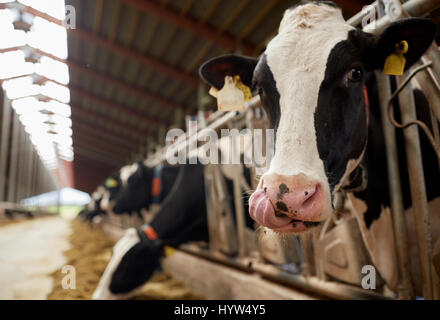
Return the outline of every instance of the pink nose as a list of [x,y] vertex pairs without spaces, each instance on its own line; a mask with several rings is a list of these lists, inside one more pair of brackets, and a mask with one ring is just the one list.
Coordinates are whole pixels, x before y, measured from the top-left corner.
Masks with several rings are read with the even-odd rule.
[[321,185],[316,181],[310,179],[303,175],[298,175],[287,177],[275,174],[270,174],[265,176],[262,184],[262,188],[253,193],[250,199],[250,204],[249,208],[251,217],[260,224],[276,231],[281,232],[301,232],[313,226],[319,224],[323,202],[323,193]]

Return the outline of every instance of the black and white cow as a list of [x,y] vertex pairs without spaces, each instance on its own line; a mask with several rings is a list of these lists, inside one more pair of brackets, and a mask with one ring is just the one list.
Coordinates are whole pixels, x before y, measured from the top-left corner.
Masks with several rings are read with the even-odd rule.
[[[146,283],[153,273],[159,266],[164,246],[177,246],[183,243],[194,241],[208,241],[208,233],[204,176],[204,165],[199,164],[184,164],[178,166],[178,176],[168,195],[161,204],[160,208],[150,223],[137,230],[133,229],[127,230],[125,236],[114,246],[112,258],[107,267],[93,296],[94,299],[122,299],[131,297],[139,287]],[[230,207],[235,211],[235,205],[233,201],[233,181],[225,177],[227,190],[230,195]],[[135,171],[141,176],[148,176],[148,169],[140,167]],[[243,175],[247,182],[250,183],[250,170],[244,166]],[[249,218],[246,222],[248,227],[253,227],[253,221]],[[149,193],[142,190],[144,202],[148,197]],[[244,202],[244,210],[248,210],[247,202]],[[165,183],[169,183],[172,179],[167,178]],[[170,177],[174,174],[170,172],[168,173]]]
[[93,299],[116,299],[127,298],[133,295],[134,291],[147,281],[160,264],[160,258],[163,253],[164,246],[176,246],[184,242],[208,240],[204,179],[203,174],[204,168],[201,164],[193,165],[179,165],[179,173],[172,189],[150,224],[139,229],[128,229],[124,237],[114,246],[112,258],[105,271],[93,295]]
[[116,172],[106,179],[103,184],[99,185],[96,190],[92,194],[91,200],[89,204],[80,212],[78,216],[80,219],[87,220],[91,222],[96,216],[101,216],[107,214],[107,207],[109,202],[114,200],[119,193],[121,189],[121,182],[120,175],[121,169]]
[[176,181],[179,171],[179,166],[156,166],[152,168],[146,166],[141,162],[137,162],[130,171],[130,174],[127,178],[123,177],[123,187],[115,198],[115,203],[113,207],[113,212],[119,213],[135,211],[139,211],[145,208],[148,210],[153,202],[160,204],[167,197]]
[[[406,70],[417,61],[433,41],[436,34],[436,25],[428,19],[416,18],[403,19],[390,25],[378,36],[371,35],[351,26],[344,21],[341,11],[331,2],[309,2],[294,7],[286,11],[281,22],[278,35],[270,41],[265,51],[258,59],[229,55],[212,59],[201,66],[200,75],[212,86],[221,89],[225,75],[240,75],[244,83],[258,91],[272,127],[276,131],[275,153],[269,169],[261,178],[258,189],[250,198],[250,214],[259,224],[280,232],[303,232],[327,219],[332,214],[332,197],[349,179],[350,174],[357,168],[361,160],[366,163],[370,180],[366,193],[370,194],[367,218],[369,222],[378,216],[380,205],[389,206],[384,145],[377,95],[372,71],[382,69],[385,58],[395,51],[395,44],[405,39],[410,46],[406,56]],[[371,114],[367,114],[364,91],[366,85],[371,102]],[[426,168],[431,168],[435,160],[430,154]],[[426,182],[436,185],[439,180],[429,176]],[[428,195],[433,198],[433,188],[428,188]],[[428,170],[429,174],[438,174],[438,170]]]
[[[351,183],[350,178],[359,170],[361,161],[368,173],[368,185],[365,191],[354,194],[366,204],[364,215],[365,225],[369,227],[380,218],[382,209],[390,205],[385,147],[374,71],[383,69],[385,58],[395,51],[395,45],[406,39],[410,48],[405,55],[407,69],[415,63],[431,44],[437,32],[437,27],[431,20],[420,18],[408,18],[392,23],[379,36],[371,35],[351,26],[344,21],[341,11],[331,2],[304,2],[285,11],[277,35],[269,43],[264,53],[257,59],[232,55],[228,55],[212,59],[204,64],[200,70],[201,77],[212,86],[221,89],[226,75],[240,75],[243,82],[254,89],[259,95],[270,120],[271,128],[275,130],[275,154],[268,170],[261,178],[257,189],[250,198],[250,216],[260,224],[279,233],[303,233],[320,224],[331,216],[333,209],[333,197],[336,191]],[[421,137],[428,199],[434,199],[440,195],[440,178],[437,160],[423,133],[419,133]],[[409,184],[404,153],[402,132],[398,132],[399,157],[405,209],[411,206]],[[426,100],[420,91],[415,91],[415,97],[420,117],[430,123]],[[370,106],[367,111],[365,88],[367,92]]]

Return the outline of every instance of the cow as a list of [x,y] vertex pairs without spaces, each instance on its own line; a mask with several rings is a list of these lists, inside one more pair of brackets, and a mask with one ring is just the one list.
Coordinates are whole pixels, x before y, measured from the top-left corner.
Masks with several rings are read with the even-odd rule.
[[139,229],[130,228],[114,247],[112,258],[105,271],[93,295],[93,299],[122,299],[132,297],[138,287],[143,285],[160,265],[160,258],[163,253],[164,246],[174,246],[191,241],[207,241],[208,237],[204,180],[204,166],[200,164],[192,165],[188,164],[179,166],[178,176],[168,196],[157,213],[149,224],[143,226]]
[[[165,245],[175,247],[181,244],[192,241],[208,241],[208,232],[204,175],[205,166],[199,162],[195,165],[190,159],[188,163],[173,167],[178,169],[178,174],[174,184],[150,223],[137,230],[133,228],[127,230],[124,236],[118,241],[113,250],[113,255],[93,295],[93,299],[126,299],[132,297],[138,288],[148,281],[152,274],[160,265],[160,259],[163,254]],[[149,194],[149,183],[136,186],[141,189],[139,196],[145,201]],[[145,179],[149,176],[149,169],[139,164],[138,169],[134,172]],[[219,148],[223,150],[221,156],[228,157],[229,153],[222,146],[228,144],[228,139],[221,139]],[[249,185],[251,178],[250,169],[243,165],[243,176]],[[229,195],[233,194],[233,182],[225,176],[226,187]],[[247,215],[246,226],[253,229],[253,220]],[[231,195],[230,199],[230,207],[235,211],[235,204]],[[246,200],[243,204],[245,212],[249,209]],[[131,184],[133,176],[128,179],[127,187]],[[173,180],[168,178],[163,184],[167,184]],[[139,205],[145,205],[145,202],[139,202]],[[172,176],[171,170],[167,175]],[[164,174],[167,167],[163,167]]]
[[[341,11],[334,3],[327,1],[303,2],[285,11],[278,33],[268,44],[262,55],[258,59],[234,55],[227,55],[214,58],[203,64],[198,73],[210,85],[220,90],[224,83],[225,76],[239,75],[242,81],[260,96],[263,107],[270,120],[270,126],[275,132],[275,152],[268,171],[261,176],[257,189],[250,197],[249,215],[260,224],[278,233],[303,233],[323,224],[332,214],[334,207],[333,199],[336,192],[353,183],[352,179],[363,176],[362,171],[368,172],[368,182],[365,191],[353,193],[366,207],[363,217],[366,228],[371,228],[381,217],[382,209],[390,206],[385,145],[382,129],[380,108],[374,71],[382,69],[387,58],[403,40],[407,41],[409,49],[405,56],[406,61],[405,70],[411,67],[422,55],[435,39],[437,27],[431,20],[422,18],[406,18],[392,23],[378,35],[369,34],[353,27],[344,21]],[[437,160],[427,140],[420,132],[428,200],[440,196],[440,179]],[[399,156],[404,204],[407,210],[411,205],[402,135],[398,133]],[[429,115],[427,101],[419,90],[415,94],[418,116]]]
[[131,171],[129,176],[125,178],[122,189],[114,199],[115,203],[113,207],[113,212],[118,213],[136,211],[138,212],[144,208],[148,210],[153,202],[158,204],[163,202],[164,200],[170,192],[177,178],[179,170],[179,166],[164,166],[160,165],[150,168],[145,165],[141,162],[137,162],[134,166]]

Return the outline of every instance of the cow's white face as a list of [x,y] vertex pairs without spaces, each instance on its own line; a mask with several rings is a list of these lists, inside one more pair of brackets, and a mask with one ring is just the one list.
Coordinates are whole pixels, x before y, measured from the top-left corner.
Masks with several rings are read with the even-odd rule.
[[340,10],[329,6],[319,6],[310,4],[286,11],[280,26],[279,33],[269,44],[264,54],[265,58],[260,60],[257,70],[265,70],[270,69],[279,95],[279,102],[280,116],[278,120],[276,135],[275,154],[268,171],[262,178],[260,185],[264,188],[264,177],[271,179],[276,175],[281,177],[304,176],[320,188],[324,199],[323,207],[318,216],[314,215],[311,220],[322,220],[331,213],[330,190],[323,162],[319,155],[317,141],[315,123],[315,115],[321,83],[324,79],[328,58],[331,51],[337,43],[347,39],[349,31],[354,29],[345,23]]
[[120,171],[120,177],[123,188],[127,186],[128,179],[138,170],[139,166],[138,162],[122,167]]
[[386,57],[395,50],[395,44],[403,40],[409,41],[412,51],[407,54],[407,67],[417,60],[432,41],[436,27],[426,19],[409,19],[390,26],[381,36],[376,37],[353,28],[345,22],[340,10],[332,5],[317,3],[307,3],[286,11],[281,22],[278,35],[272,40],[258,60],[230,55],[212,59],[202,66],[200,72],[203,78],[218,89],[222,87],[224,76],[238,74],[245,84],[251,85],[257,90],[270,121],[270,125],[275,131],[275,153],[267,173],[262,176],[258,187],[250,199],[250,214],[257,222],[278,232],[303,232],[327,219],[332,214],[332,197],[359,163],[367,143],[367,115],[364,98],[364,88],[367,72],[381,68]]

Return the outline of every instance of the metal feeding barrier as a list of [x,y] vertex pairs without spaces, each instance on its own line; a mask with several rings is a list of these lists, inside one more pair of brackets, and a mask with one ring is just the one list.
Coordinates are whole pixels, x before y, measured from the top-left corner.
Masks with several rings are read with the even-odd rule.
[[[251,168],[252,185],[247,187],[243,180],[244,165],[233,165],[228,168],[212,164],[205,167],[205,184],[210,242],[208,248],[191,244],[181,245],[178,250],[235,269],[259,275],[274,282],[308,293],[339,299],[386,299],[391,298],[406,299],[415,298],[409,268],[408,243],[400,177],[399,161],[396,140],[396,127],[403,129],[412,203],[415,214],[415,224],[418,248],[418,257],[423,283],[423,298],[428,299],[440,299],[439,281],[432,263],[440,259],[440,254],[433,256],[428,208],[420,146],[413,93],[410,80],[416,79],[426,96],[431,108],[432,131],[424,130],[438,155],[440,146],[440,136],[437,123],[440,119],[440,56],[438,48],[432,45],[422,58],[421,64],[415,66],[402,77],[396,77],[398,89],[392,94],[392,77],[376,72],[378,91],[386,149],[391,205],[391,215],[398,266],[398,283],[396,295],[386,288],[384,279],[378,274],[376,291],[361,289],[361,266],[374,264],[362,229],[353,213],[353,205],[345,203],[346,195],[341,193],[336,195],[336,213],[322,227],[309,234],[282,238],[266,237],[264,233],[259,234],[246,226],[243,199],[245,193],[256,186],[255,168]],[[216,112],[206,119],[206,126],[201,128],[192,136],[185,134],[178,137],[174,143],[163,148],[148,157],[144,164],[154,166],[165,161],[167,153],[176,153],[194,143],[198,149],[204,145],[197,140],[198,135],[204,135],[207,130],[219,130],[223,128],[252,129],[265,127],[258,95],[246,104],[246,112]],[[375,1],[370,7],[378,11],[379,19],[364,26],[362,30],[375,34],[395,20],[407,16],[423,16],[440,7],[439,0],[411,0],[401,4],[398,0]],[[403,125],[397,123],[391,115],[392,100],[398,97]],[[369,13],[366,9],[347,20],[351,25],[358,26]],[[234,191],[231,196],[226,188],[225,177],[232,181]],[[385,12],[385,4],[389,10],[397,9],[400,14],[392,16]]]

